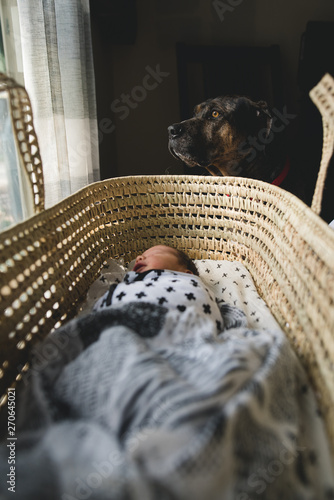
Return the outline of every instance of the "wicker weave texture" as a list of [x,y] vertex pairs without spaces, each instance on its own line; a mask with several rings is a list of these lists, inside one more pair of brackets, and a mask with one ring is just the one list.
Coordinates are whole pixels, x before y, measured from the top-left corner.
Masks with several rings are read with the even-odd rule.
[[44,181],[42,165],[37,137],[34,129],[32,109],[30,100],[25,88],[3,73],[0,73],[0,92],[7,92],[9,99],[8,98],[13,127],[14,135],[21,160],[30,183],[34,205],[35,213],[44,209]]
[[0,235],[0,308],[1,386],[2,404],[6,403],[6,388],[25,375],[27,356],[36,341],[71,317],[108,257],[123,258],[127,262],[151,245],[165,243],[186,250],[192,258],[240,260],[250,271],[259,291],[291,341],[294,348],[307,370],[317,392],[331,439],[334,445],[334,307],[334,233],[313,211],[292,195],[281,189],[259,181],[237,178],[186,176],[142,176],[118,178],[93,184],[53,207]]
[[322,157],[316,185],[311,207],[315,213],[320,214],[323,194],[328,167],[334,150],[334,81],[331,75],[327,73],[315,87],[310,92],[310,96],[322,115],[323,133],[323,144]]

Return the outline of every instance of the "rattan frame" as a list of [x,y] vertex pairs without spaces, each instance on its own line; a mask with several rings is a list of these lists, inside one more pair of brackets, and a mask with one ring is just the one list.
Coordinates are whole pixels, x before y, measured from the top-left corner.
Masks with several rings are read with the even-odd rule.
[[37,213],[44,210],[44,181],[42,164],[37,136],[34,129],[32,108],[29,96],[24,86],[20,85],[13,79],[9,77],[4,73],[0,73],[0,92],[6,92],[8,95],[8,100],[17,150],[20,156],[22,164],[28,177],[31,188],[34,207],[34,212]]
[[108,258],[123,258],[126,263],[149,246],[160,243],[172,245],[184,250],[194,259],[224,259],[241,261],[250,272],[259,291],[288,337],[295,351],[306,369],[317,395],[334,451],[334,232],[327,224],[299,199],[278,187],[250,179],[227,177],[185,176],[134,176],[116,178],[91,184],[51,208],[8,230],[0,235],[1,262],[0,267],[0,367],[1,406],[6,405],[6,388],[29,376],[28,356],[35,343],[74,315],[88,288],[97,276]]
[[311,207],[315,213],[320,214],[323,194],[328,167],[334,150],[334,81],[331,75],[325,74],[317,86],[314,87],[310,92],[310,96],[322,115],[323,133],[323,146],[322,157]]

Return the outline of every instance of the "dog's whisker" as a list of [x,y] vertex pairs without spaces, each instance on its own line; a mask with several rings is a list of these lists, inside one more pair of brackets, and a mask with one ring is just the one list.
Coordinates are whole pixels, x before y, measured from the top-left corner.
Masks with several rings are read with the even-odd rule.
[[185,173],[183,171],[183,167],[180,165],[176,165],[178,166],[172,165],[174,166],[168,166],[165,170],[165,175],[181,174]]

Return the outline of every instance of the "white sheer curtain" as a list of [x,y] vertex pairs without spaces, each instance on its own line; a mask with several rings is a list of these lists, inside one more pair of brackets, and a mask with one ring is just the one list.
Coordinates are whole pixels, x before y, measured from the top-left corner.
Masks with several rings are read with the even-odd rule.
[[18,13],[21,35],[24,82],[32,103],[35,127],[39,142],[44,174],[46,207],[50,206],[89,183],[99,179],[98,134],[97,130],[95,88],[90,26],[89,0],[17,0]]

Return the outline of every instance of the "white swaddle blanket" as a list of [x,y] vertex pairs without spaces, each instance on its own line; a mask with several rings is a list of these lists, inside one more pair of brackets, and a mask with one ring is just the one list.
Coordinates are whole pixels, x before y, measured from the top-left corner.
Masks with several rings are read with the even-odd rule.
[[[190,307],[183,312],[144,302],[129,303],[117,308],[103,308],[98,311],[80,315],[49,336],[33,353],[32,366],[17,398],[17,490],[14,497],[18,500],[70,500],[78,499],[107,500],[259,500],[328,500],[334,497],[334,483],[328,445],[314,396],[306,376],[286,338],[257,292],[247,270],[240,263],[198,261],[198,268],[206,284],[218,297],[224,326],[218,334],[213,322]],[[8,467],[6,442],[0,451],[0,475],[4,478]],[[0,485],[0,498],[10,498],[4,480]],[[118,268],[120,280],[125,270]]]

